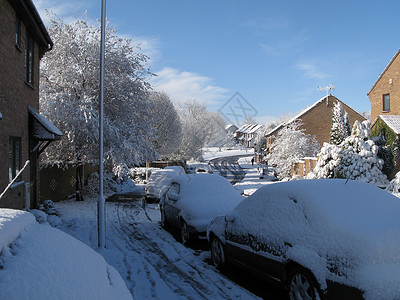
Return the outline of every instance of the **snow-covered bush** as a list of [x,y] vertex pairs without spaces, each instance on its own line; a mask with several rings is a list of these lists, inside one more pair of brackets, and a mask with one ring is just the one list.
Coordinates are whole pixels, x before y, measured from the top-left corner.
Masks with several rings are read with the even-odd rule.
[[394,194],[399,197],[400,197],[400,172],[398,172],[395,177],[396,178],[392,179],[386,188],[386,192],[387,191],[391,193]]
[[29,212],[34,215],[35,218],[38,223],[43,224],[47,222],[47,214],[41,210],[33,209],[29,211]]
[[[117,193],[124,193],[129,192],[135,189],[135,185],[132,179],[127,176],[121,177],[116,176],[112,173],[104,173],[104,184],[103,182],[104,195],[107,197]],[[87,185],[83,189],[83,193],[85,197],[98,197],[99,193],[99,175],[96,171],[89,176]]]
[[300,159],[309,156],[314,156],[319,149],[319,145],[315,138],[304,133],[304,130],[299,128],[302,124],[298,119],[280,130],[277,135],[271,146],[271,153],[268,157],[269,164],[277,164],[277,173],[280,178],[284,178],[290,176],[292,165]]
[[382,173],[383,164],[383,160],[378,158],[377,154],[379,149],[377,145],[369,138],[369,121],[360,122],[356,121],[353,127],[352,135],[348,137],[339,145],[324,143],[318,156],[317,164],[313,171],[306,177],[311,178],[344,178],[364,181],[370,183],[380,186],[387,185],[388,181],[386,175]]

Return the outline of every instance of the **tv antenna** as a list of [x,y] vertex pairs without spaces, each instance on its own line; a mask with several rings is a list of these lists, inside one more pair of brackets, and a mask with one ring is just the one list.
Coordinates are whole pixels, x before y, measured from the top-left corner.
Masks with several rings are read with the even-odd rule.
[[322,87],[318,87],[318,90],[321,92],[325,91],[327,95],[327,96],[331,94],[331,92],[332,92],[336,89],[334,88],[336,87],[331,84],[327,85],[329,86]]

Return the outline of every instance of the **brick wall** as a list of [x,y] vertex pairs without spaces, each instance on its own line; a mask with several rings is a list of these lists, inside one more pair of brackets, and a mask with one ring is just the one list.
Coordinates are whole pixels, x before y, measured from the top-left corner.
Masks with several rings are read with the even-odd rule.
[[[329,142],[332,123],[332,117],[334,104],[338,101],[342,104],[343,109],[348,113],[351,127],[357,119],[361,122],[365,120],[365,118],[359,114],[350,107],[335,97],[330,95],[327,102],[325,98],[324,100],[319,102],[306,112],[300,117],[301,121],[303,124],[300,128],[305,129],[305,133],[315,137],[322,148],[324,142]],[[274,138],[280,129],[278,129],[271,137],[267,137],[267,148],[273,142]]]
[[[400,57],[399,51],[395,56],[386,70],[381,76],[381,78],[377,81],[375,85],[371,90],[368,95],[371,103],[371,121],[374,122],[379,115],[400,115]],[[390,94],[390,111],[383,111],[383,94]]]
[[[9,146],[9,136],[21,137],[21,168],[29,157],[29,143],[28,112],[27,108],[28,104],[36,108],[39,106],[39,50],[36,41],[34,44],[34,81],[32,86],[25,83],[25,49],[26,29],[25,25],[21,22],[21,46],[19,50],[15,43],[15,26],[16,14],[7,0],[0,0],[0,63],[1,68],[0,77],[0,95],[5,97],[0,97],[0,111],[3,117],[0,121],[0,191],[2,192],[9,182],[8,168],[9,162],[8,156]],[[15,207],[18,201],[11,191],[0,200],[0,207]],[[22,175],[22,181],[31,182],[29,167]],[[20,192],[16,192],[17,197]]]

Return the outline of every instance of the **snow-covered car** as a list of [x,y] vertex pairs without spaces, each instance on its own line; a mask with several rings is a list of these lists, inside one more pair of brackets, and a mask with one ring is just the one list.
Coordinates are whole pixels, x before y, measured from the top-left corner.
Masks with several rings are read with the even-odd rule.
[[182,167],[167,167],[163,169],[154,170],[152,171],[148,181],[145,188],[146,194],[146,201],[151,202],[158,202],[164,194],[169,188],[173,178],[178,175],[182,175],[186,173]]
[[120,275],[112,266],[108,265],[101,255],[80,241],[65,233],[46,224],[38,224],[32,213],[11,209],[0,209],[0,245],[1,249],[0,260],[0,299],[28,299],[32,300],[57,299],[133,299]]
[[187,243],[196,238],[205,239],[208,225],[214,217],[224,214],[235,207],[238,203],[244,199],[232,185],[222,176],[211,174],[186,174],[188,175],[178,176],[174,178],[169,189],[164,195],[160,202],[161,223],[162,227],[180,229],[182,243]]
[[201,173],[208,173],[213,174],[213,170],[211,166],[207,163],[192,163],[186,165],[186,171],[188,174]]
[[400,199],[377,187],[360,181],[327,179],[316,179],[285,182],[268,185],[261,188],[224,216],[216,217],[208,226],[208,236],[213,264],[220,269],[226,263],[236,263],[261,276],[274,279],[287,288],[291,299],[400,299]]

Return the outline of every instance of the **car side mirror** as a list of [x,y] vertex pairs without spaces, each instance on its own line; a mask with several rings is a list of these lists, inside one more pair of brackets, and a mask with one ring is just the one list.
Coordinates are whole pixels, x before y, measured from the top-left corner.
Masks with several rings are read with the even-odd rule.
[[168,192],[167,195],[168,199],[175,202],[179,200],[179,195],[175,192]]
[[225,221],[231,223],[235,221],[237,215],[235,211],[231,210],[233,211],[228,212],[225,216]]

